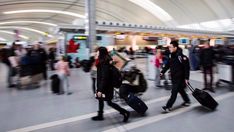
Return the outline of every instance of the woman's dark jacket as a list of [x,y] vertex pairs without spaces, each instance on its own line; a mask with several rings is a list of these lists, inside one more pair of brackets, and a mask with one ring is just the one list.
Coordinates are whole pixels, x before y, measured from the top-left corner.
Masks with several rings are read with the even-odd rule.
[[112,82],[111,79],[111,72],[110,68],[111,64],[110,65],[111,57],[107,57],[104,61],[100,61],[99,59],[97,66],[97,92],[103,92],[101,93],[105,94],[105,100],[111,100],[113,97],[113,93],[114,89],[111,82]]

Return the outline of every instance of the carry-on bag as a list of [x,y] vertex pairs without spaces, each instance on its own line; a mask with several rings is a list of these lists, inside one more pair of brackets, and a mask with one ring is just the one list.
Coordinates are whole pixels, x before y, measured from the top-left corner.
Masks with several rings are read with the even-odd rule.
[[215,100],[210,94],[203,90],[197,89],[199,88],[194,89],[190,84],[190,83],[187,84],[188,88],[192,91],[192,94],[197,101],[203,106],[211,110],[215,110],[218,105],[218,104]]
[[50,77],[51,81],[51,91],[54,93],[60,93],[60,79],[58,75],[56,74],[55,74]]
[[139,98],[133,94],[131,92],[128,96],[127,101],[126,99],[126,103],[138,113],[144,115],[148,108],[146,104]]

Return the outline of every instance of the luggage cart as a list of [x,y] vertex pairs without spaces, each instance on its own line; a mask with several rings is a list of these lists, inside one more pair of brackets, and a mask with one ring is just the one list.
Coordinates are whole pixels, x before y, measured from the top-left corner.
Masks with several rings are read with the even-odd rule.
[[42,73],[40,73],[33,75],[32,72],[33,67],[29,65],[21,65],[18,69],[17,84],[17,88],[20,89],[33,89],[41,87],[39,85],[39,83],[42,78]]

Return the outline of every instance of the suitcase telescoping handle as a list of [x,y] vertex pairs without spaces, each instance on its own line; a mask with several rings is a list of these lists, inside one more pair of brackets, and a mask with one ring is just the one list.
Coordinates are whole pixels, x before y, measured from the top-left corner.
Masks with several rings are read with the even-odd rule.
[[187,85],[189,89],[193,92],[196,90],[191,86],[190,82],[187,83],[187,84]]

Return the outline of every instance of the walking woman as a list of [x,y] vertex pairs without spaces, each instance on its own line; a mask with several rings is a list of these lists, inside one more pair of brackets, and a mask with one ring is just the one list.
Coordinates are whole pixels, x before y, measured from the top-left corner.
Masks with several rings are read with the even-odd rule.
[[162,59],[161,46],[157,46],[159,47],[156,47],[155,62],[155,72],[156,72],[155,76],[156,74],[155,79],[155,87],[162,87],[160,83],[160,78],[161,80],[160,73],[162,63]]
[[111,64],[110,64],[112,59],[111,58],[108,53],[107,49],[104,47],[100,47],[98,50],[98,61],[96,62],[97,70],[97,91],[96,96],[99,102],[99,108],[98,115],[92,118],[92,120],[97,121],[104,120],[103,116],[104,102],[105,100],[107,103],[107,104],[116,110],[120,112],[123,116],[124,117],[123,122],[127,122],[130,115],[130,112],[122,108],[118,105],[112,102],[113,94],[114,89],[111,82],[111,74],[110,70]]

